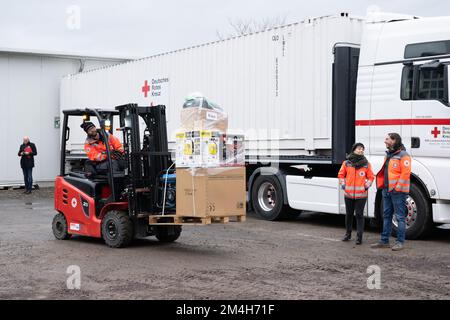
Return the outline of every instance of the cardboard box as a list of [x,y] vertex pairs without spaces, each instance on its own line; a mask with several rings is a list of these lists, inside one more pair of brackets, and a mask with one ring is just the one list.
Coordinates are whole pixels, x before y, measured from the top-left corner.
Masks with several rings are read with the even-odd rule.
[[195,217],[224,216],[242,216],[246,214],[246,180],[245,167],[224,167],[220,168],[201,168],[177,169],[176,174],[176,215],[180,216]]
[[200,131],[204,130],[226,132],[228,128],[228,118],[226,113],[215,110],[198,107],[192,107],[190,108],[183,108],[181,111],[181,130],[186,131]]
[[204,131],[195,131],[181,132],[176,134],[176,164],[177,168],[188,167],[210,167],[233,166],[245,166],[245,159],[244,136],[240,134],[226,134],[216,131],[202,130]]
[[226,154],[224,146],[224,134],[217,131],[200,131],[200,154],[196,162],[199,167],[219,167],[224,158]]
[[189,131],[185,132],[180,132],[176,134],[176,164],[177,168],[188,167],[219,167],[221,163],[223,156],[225,153],[224,143],[221,139],[224,137],[219,131]]
[[177,132],[176,135],[176,145],[175,149],[176,163],[176,167],[190,167],[193,162],[193,143],[189,136],[186,132]]

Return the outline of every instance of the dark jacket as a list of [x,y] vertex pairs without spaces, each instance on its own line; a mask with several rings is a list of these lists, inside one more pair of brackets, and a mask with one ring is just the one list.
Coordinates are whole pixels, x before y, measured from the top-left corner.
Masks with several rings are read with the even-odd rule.
[[[28,142],[30,143],[26,145],[24,144],[20,145],[18,156],[21,156],[21,162],[20,160],[21,168],[33,168],[34,166],[34,156],[38,155],[37,154],[37,150],[36,147],[34,143]],[[22,155],[22,153],[28,145],[31,149],[32,153],[28,155]]]

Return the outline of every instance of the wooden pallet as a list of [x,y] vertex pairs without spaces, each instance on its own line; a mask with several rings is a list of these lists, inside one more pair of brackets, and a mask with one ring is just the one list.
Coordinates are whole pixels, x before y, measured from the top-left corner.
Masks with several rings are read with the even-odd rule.
[[171,215],[150,215],[149,218],[149,224],[152,225],[207,225],[215,223],[224,224],[231,222],[245,222],[247,216],[224,216],[218,217],[214,216],[208,217],[190,217]]

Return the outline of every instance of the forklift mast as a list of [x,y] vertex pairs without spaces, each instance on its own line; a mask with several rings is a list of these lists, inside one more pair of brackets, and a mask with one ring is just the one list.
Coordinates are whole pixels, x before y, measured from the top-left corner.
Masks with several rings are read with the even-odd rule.
[[[168,150],[168,145],[165,106],[161,105],[148,107],[140,107],[135,104],[126,104],[115,108],[119,111],[120,125],[120,129],[123,133],[123,143],[128,166],[126,174],[127,178],[126,185],[126,189],[128,194],[129,210],[130,217],[136,217],[137,214],[156,214],[160,213],[161,193],[158,192],[160,185],[160,178],[168,169],[172,164],[171,154]],[[145,125],[143,137],[141,144],[140,118],[144,121]]]

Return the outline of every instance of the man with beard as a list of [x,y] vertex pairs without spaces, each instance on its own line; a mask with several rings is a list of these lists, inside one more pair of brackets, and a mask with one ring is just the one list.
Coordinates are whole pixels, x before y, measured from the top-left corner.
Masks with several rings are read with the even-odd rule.
[[387,149],[384,163],[376,177],[377,181],[377,188],[382,189],[383,205],[383,229],[380,241],[372,245],[372,248],[390,248],[389,238],[391,234],[393,213],[395,213],[398,222],[397,239],[396,243],[391,248],[394,252],[404,249],[406,226],[406,200],[409,193],[411,168],[411,156],[407,153],[402,141],[401,136],[397,133],[389,133],[385,139],[385,144]]
[[[106,146],[101,135],[94,124],[87,121],[82,123],[80,127],[87,133],[87,138],[85,142],[84,149],[89,159],[85,166],[86,177],[102,173],[107,173],[108,166]],[[123,147],[120,141],[111,134],[107,132],[112,160],[113,172],[121,172],[123,166],[122,161],[124,153]]]

